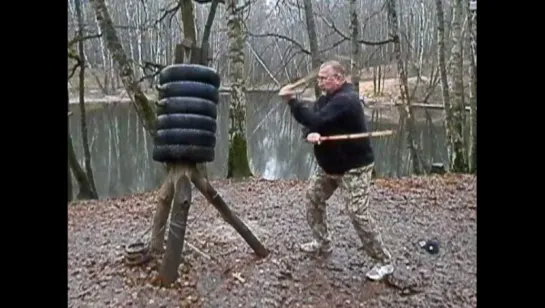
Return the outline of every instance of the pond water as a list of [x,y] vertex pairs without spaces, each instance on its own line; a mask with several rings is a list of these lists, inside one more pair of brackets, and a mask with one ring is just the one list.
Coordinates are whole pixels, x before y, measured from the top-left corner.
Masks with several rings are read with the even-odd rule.
[[[153,141],[143,128],[131,104],[109,104],[88,104],[86,108],[92,165],[97,188],[100,198],[130,194],[155,189],[160,185],[164,172],[160,164],[152,160]],[[268,179],[287,179],[292,178],[307,179],[316,166],[312,153],[312,146],[301,139],[301,127],[292,117],[288,106],[277,98],[276,93],[258,92],[260,93],[248,93],[248,119],[247,126],[249,142],[248,151],[251,169],[254,175]],[[392,116],[392,110],[366,108],[366,113],[369,124],[373,130],[393,129],[395,135],[371,139],[375,149],[377,177],[405,176],[410,174],[410,165],[409,152],[406,145],[406,134],[400,130],[396,116]],[[447,162],[447,157],[442,117],[443,110],[417,110],[417,138],[427,162]],[[224,93],[221,97],[218,107],[218,129],[215,161],[208,165],[209,179],[225,178],[227,173],[229,95]],[[83,156],[79,112],[79,105],[71,104],[70,108],[74,113],[68,120],[75,150],[79,160],[83,165]],[[74,192],[77,192],[77,184],[74,180]]]

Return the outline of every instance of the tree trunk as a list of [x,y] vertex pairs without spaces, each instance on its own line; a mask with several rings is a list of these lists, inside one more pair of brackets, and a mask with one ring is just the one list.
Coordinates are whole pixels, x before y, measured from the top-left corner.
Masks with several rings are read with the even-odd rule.
[[183,33],[183,39],[187,45],[196,46],[197,42],[196,37],[197,37],[196,30],[194,8],[194,6],[191,0],[180,0],[180,16],[182,23],[183,28],[180,33]]
[[467,156],[464,139],[465,115],[465,102],[464,95],[463,72],[463,30],[462,26],[464,14],[463,0],[455,0],[454,3],[456,9],[454,18],[452,39],[454,47],[452,52],[453,54],[452,72],[453,78],[453,92],[452,117],[453,129],[454,133],[451,137],[453,146],[453,154],[451,158],[451,172],[469,172]]
[[140,85],[135,77],[131,64],[124,51],[122,45],[114,27],[113,23],[104,0],[90,0],[95,12],[98,23],[100,27],[100,32],[103,33],[107,47],[115,63],[125,89],[130,98],[133,105],[145,129],[151,136],[155,136],[155,124],[156,118],[154,108],[142,90]]
[[77,197],[78,200],[97,199],[97,197],[93,190],[91,185],[88,179],[86,174],[83,169],[80,165],[77,159],[76,154],[73,147],[72,141],[69,131],[68,134],[68,162],[73,172],[75,178],[78,184],[79,190]]
[[405,119],[407,127],[407,140],[411,156],[413,173],[417,175],[423,174],[427,168],[425,168],[424,163],[420,155],[420,149],[418,143],[415,139],[416,137],[416,129],[414,119],[410,105],[411,104],[409,95],[407,75],[402,57],[401,50],[400,33],[398,23],[395,0],[388,0],[387,4],[388,16],[388,21],[390,36],[394,42],[394,54],[396,59],[399,78],[399,83],[401,100],[401,104],[399,105],[400,119],[400,123],[402,123],[401,118]]
[[[95,198],[99,198],[97,193],[91,164],[91,156],[89,146],[87,126],[86,120],[85,103],[84,99],[85,93],[85,71],[86,61],[84,53],[84,49],[83,40],[81,39],[78,41],[79,56],[82,62],[80,66],[79,77],[79,97],[80,117],[82,140],[82,144],[84,156],[85,168],[89,184]],[[78,21],[78,36],[82,38],[84,37],[83,28],[83,20],[81,8],[81,0],[75,0],[75,9]]]
[[246,122],[246,91],[244,81],[244,34],[243,34],[241,13],[237,11],[237,0],[229,0],[227,3],[227,19],[229,54],[229,78],[231,86],[230,109],[230,128],[229,132],[230,138],[228,177],[238,178],[251,176],[247,151]]
[[[191,52],[186,54],[186,59],[184,59],[184,55],[175,54],[175,63],[193,63],[208,66],[208,62],[209,38],[214,19],[218,1],[214,1],[211,5],[209,14],[205,26],[200,48],[197,47],[197,34],[196,29],[194,3],[190,0],[182,0],[180,10],[180,15],[184,29],[183,35],[184,34],[183,40],[185,44],[192,42],[192,47],[187,50]],[[208,179],[207,170],[207,163],[201,163],[197,165],[198,170]]]
[[447,137],[447,147],[449,159],[449,168],[451,172],[467,172],[467,162],[465,153],[463,133],[464,121],[463,121],[465,109],[463,95],[462,41],[461,35],[462,29],[461,24],[463,16],[463,9],[461,0],[454,0],[455,7],[453,8],[455,13],[452,25],[452,39],[453,43],[452,56],[452,66],[453,96],[451,101],[449,92],[449,88],[447,72],[447,65],[445,59],[446,47],[445,49],[444,18],[442,0],[436,0],[436,5],[438,28],[438,48],[440,67],[442,91],[446,115],[445,125]]
[[[447,68],[446,58],[445,27],[445,17],[442,2],[442,0],[435,0],[436,5],[437,27],[437,34],[438,36],[437,40],[439,65],[439,69],[441,84],[443,103],[445,107],[445,111],[447,112],[451,109],[446,107],[450,105],[450,97],[448,81]],[[450,129],[448,123],[445,123],[445,126],[447,134],[447,139],[450,134],[449,129]],[[450,154],[451,150],[451,144],[448,140],[447,145],[447,150]]]
[[69,162],[67,168],[68,174],[68,179],[67,177],[68,183],[68,188],[67,186],[68,194],[68,202],[71,202],[73,199],[73,188],[71,174],[71,170]]
[[358,16],[357,11],[356,0],[350,0],[350,17],[351,39],[352,54],[351,57],[351,77],[352,83],[358,94],[360,93],[359,89],[360,71],[360,44],[358,43],[359,31],[358,32],[359,27]]
[[172,203],[171,217],[169,227],[169,235],[167,241],[166,249],[159,273],[159,278],[163,285],[171,285],[178,277],[178,268],[182,260],[182,255],[185,239],[188,213],[190,208],[192,196],[190,177],[190,169],[182,165],[178,165],[179,170],[169,174],[171,183],[174,187],[174,199]]
[[470,10],[468,18],[468,23],[470,46],[471,53],[470,58],[470,95],[471,117],[471,135],[470,156],[469,160],[470,168],[470,172],[474,173],[477,169],[477,74],[476,76],[477,69],[477,43],[476,14],[476,10]]
[[164,181],[159,191],[158,201],[154,215],[153,220],[152,226],[152,230],[150,242],[150,247],[152,251],[159,252],[164,252],[163,246],[165,237],[166,225],[171,209],[172,201],[174,197],[174,184],[169,180],[168,175],[168,169],[167,171],[167,176]]
[[[313,9],[312,0],[303,0],[307,29],[309,40],[310,46],[310,50],[312,61],[312,70],[320,68],[321,63],[320,50],[319,52],[317,33],[315,22]],[[315,90],[316,99],[321,95],[321,91],[316,83],[314,88]]]
[[206,60],[206,64],[208,65],[209,61],[208,57],[210,50],[210,44],[209,40],[211,32],[211,29],[213,25],[218,4],[219,4],[219,0],[212,0],[210,7],[209,13],[204,29],[201,43],[202,61]]

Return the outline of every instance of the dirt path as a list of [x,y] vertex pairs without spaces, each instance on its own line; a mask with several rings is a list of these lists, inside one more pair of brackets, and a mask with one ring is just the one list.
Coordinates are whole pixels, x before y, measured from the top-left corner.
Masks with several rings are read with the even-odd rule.
[[[303,202],[305,182],[293,181],[267,181],[253,180],[237,183],[216,180],[213,184],[224,198],[272,252],[265,260],[255,260],[250,248],[198,193],[190,213],[187,240],[215,259],[209,260],[185,248],[185,264],[181,267],[182,279],[171,289],[158,288],[151,285],[152,278],[156,273],[157,263],[153,261],[144,267],[125,267],[122,262],[123,245],[138,239],[150,225],[156,194],[151,193],[96,202],[80,203],[69,207],[69,307],[351,307],[472,307],[476,307],[476,178],[471,176],[447,176],[449,177],[411,178],[399,180],[378,180],[372,192],[373,214],[381,226],[384,240],[393,252],[397,268],[395,277],[405,276],[418,285],[403,291],[384,283],[373,283],[365,280],[364,273],[371,265],[371,260],[358,250],[359,243],[340,202],[339,193],[335,193],[329,203],[328,219],[335,246],[331,257],[306,256],[295,247],[298,242],[311,239],[304,217]],[[432,255],[417,247],[418,239],[438,238],[442,246],[438,255]],[[232,274],[238,274],[244,279],[236,279]]]

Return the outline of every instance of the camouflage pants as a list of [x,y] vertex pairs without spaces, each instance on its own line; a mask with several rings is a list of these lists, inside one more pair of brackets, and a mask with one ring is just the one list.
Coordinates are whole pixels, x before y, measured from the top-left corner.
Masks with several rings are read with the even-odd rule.
[[392,257],[383,242],[374,220],[371,216],[369,210],[369,193],[371,181],[371,177],[374,163],[363,167],[351,170],[342,175],[331,175],[327,174],[321,169],[311,178],[309,186],[307,190],[306,210],[307,221],[312,231],[313,235],[320,243],[325,244],[330,243],[331,240],[326,222],[326,202],[332,195],[336,189],[340,186],[344,199],[346,209],[350,216],[351,221],[360,239],[367,254],[379,261],[389,261]]

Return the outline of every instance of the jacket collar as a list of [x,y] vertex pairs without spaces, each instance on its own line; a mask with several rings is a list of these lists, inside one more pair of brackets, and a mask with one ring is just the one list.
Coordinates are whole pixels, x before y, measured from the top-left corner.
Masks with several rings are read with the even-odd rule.
[[338,89],[333,92],[329,94],[326,94],[327,97],[330,98],[334,96],[335,95],[340,92],[344,92],[349,91],[354,89],[354,88],[353,84],[349,83],[345,81]]

